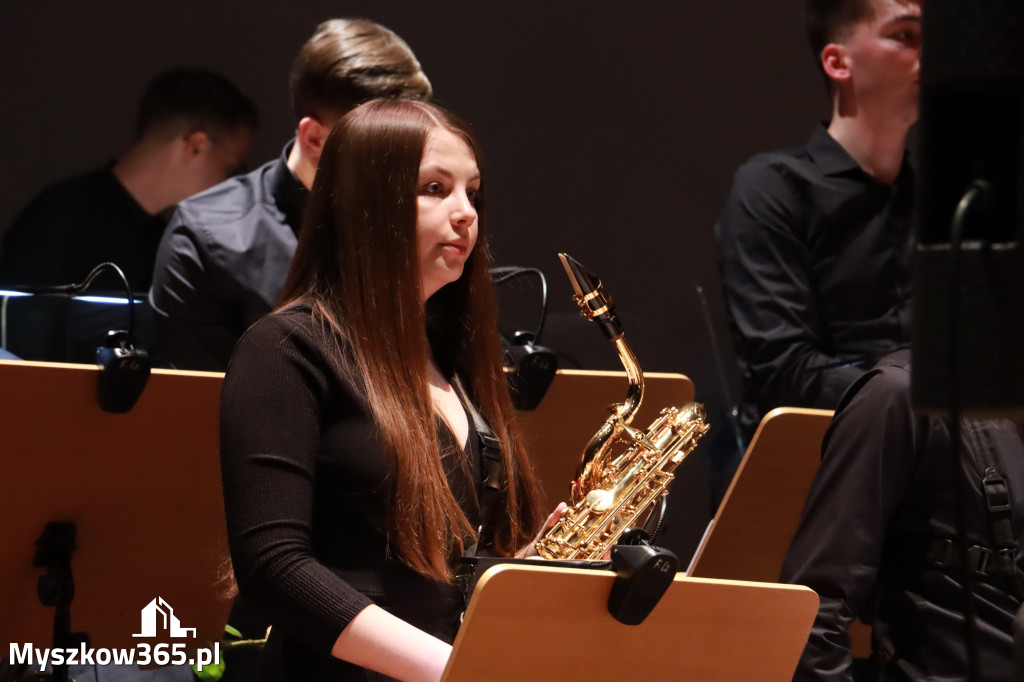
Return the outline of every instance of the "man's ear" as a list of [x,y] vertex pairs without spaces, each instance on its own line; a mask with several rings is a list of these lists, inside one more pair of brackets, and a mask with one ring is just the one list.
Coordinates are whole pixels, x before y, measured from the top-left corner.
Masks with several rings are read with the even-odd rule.
[[324,145],[331,129],[314,118],[306,116],[300,120],[298,126],[298,141],[305,156],[312,161],[314,165],[318,162]]
[[832,81],[843,82],[848,81],[851,77],[851,67],[848,53],[845,47],[839,44],[834,43],[830,43],[823,48],[821,55],[821,61],[824,72]]
[[195,130],[185,135],[184,139],[187,155],[192,156],[198,155],[207,150],[212,143],[207,133],[202,130]]

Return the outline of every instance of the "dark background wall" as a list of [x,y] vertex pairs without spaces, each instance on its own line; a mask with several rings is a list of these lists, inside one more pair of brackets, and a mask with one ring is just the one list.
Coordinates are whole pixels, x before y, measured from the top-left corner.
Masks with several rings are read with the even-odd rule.
[[728,388],[735,397],[738,383],[720,294],[712,227],[737,165],[754,152],[801,142],[825,112],[825,98],[802,35],[799,0],[689,0],[685,2],[327,2],[177,1],[173,3],[40,1],[8,0],[0,4],[0,151],[0,230],[5,229],[21,206],[48,182],[89,169],[115,156],[128,145],[137,99],[146,81],[160,70],[177,65],[204,65],[225,73],[257,102],[264,122],[248,159],[253,166],[277,154],[293,128],[285,79],[291,59],[318,21],[333,16],[364,16],[382,22],[407,39],[433,83],[437,98],[475,124],[486,155],[492,235],[498,263],[536,266],[547,272],[553,298],[546,339],[587,367],[617,368],[617,359],[597,330],[577,318],[555,252],[565,249],[602,278],[627,322],[627,333],[646,371],[682,371],[695,380],[699,397],[709,403],[723,439],[725,393],[696,286],[704,288],[713,329],[721,344]]

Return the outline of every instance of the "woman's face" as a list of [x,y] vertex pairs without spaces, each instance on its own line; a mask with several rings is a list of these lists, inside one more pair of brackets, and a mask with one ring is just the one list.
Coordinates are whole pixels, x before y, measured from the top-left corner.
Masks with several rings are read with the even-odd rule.
[[417,238],[423,303],[442,287],[460,278],[466,261],[475,246],[478,230],[478,219],[475,203],[481,180],[475,157],[467,145],[461,138],[442,128],[435,128],[427,137],[419,171],[417,191]]

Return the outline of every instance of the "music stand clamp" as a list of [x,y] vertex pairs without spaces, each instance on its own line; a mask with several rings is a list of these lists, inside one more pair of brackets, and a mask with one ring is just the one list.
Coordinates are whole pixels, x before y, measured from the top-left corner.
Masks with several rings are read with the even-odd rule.
[[[77,549],[76,538],[77,526],[73,523],[48,522],[43,533],[36,541],[37,549],[33,559],[33,566],[45,568],[47,572],[39,577],[37,591],[40,602],[45,606],[54,606],[53,649],[76,649],[83,645],[88,646],[89,640],[88,634],[71,632],[70,605],[73,599],[75,590],[71,564],[71,555]],[[64,664],[54,666],[51,678],[57,682],[68,682],[68,665]]]
[[678,557],[669,550],[653,545],[649,534],[643,529],[630,527],[623,534],[618,543],[611,551],[612,562],[616,575],[608,600],[608,610],[615,619],[627,625],[638,625],[645,620],[668,589],[676,575],[679,563]]

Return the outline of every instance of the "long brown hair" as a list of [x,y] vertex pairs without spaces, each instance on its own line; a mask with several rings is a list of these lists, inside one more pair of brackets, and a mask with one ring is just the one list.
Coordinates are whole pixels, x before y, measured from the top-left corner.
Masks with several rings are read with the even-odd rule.
[[451,580],[450,559],[475,532],[450,491],[444,473],[427,378],[428,361],[432,355],[442,373],[451,378],[457,376],[502,445],[505,469],[501,504],[494,520],[495,549],[507,555],[531,538],[540,523],[536,483],[517,429],[502,367],[494,297],[488,273],[491,259],[485,236],[483,185],[477,199],[479,237],[459,280],[442,288],[422,306],[416,228],[419,169],[428,134],[441,127],[464,139],[483,170],[479,146],[465,124],[438,106],[410,100],[375,100],[359,106],[343,118],[327,140],[316,175],[296,253],[281,298],[282,305],[304,299],[312,303],[315,316],[348,342],[363,378],[372,414],[394,463],[394,496],[389,531],[402,560],[416,571],[439,580]]

